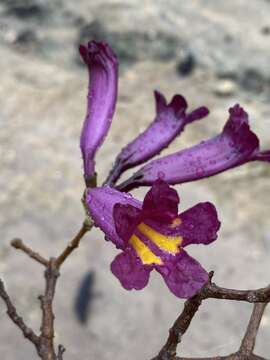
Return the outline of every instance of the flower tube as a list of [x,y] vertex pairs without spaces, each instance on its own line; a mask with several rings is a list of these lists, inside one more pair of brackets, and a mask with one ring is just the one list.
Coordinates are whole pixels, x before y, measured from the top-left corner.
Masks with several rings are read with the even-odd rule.
[[109,185],[114,184],[124,171],[147,161],[158,154],[172,142],[184,129],[186,125],[196,120],[198,120],[208,115],[208,109],[205,107],[199,107],[190,113],[186,113],[188,105],[184,97],[180,95],[176,95],[172,98],[171,102],[167,104],[165,97],[157,91],[155,91],[156,117],[146,130],[141,133],[130,143],[124,147],[116,159],[115,164],[107,180],[105,183]]
[[80,45],[79,50],[82,58],[88,67],[89,75],[89,86],[88,95],[87,112],[81,134],[80,145],[82,153],[84,168],[84,174],[86,181],[91,179],[95,172],[95,155],[97,150],[103,142],[109,129],[115,110],[117,95],[118,73],[118,60],[112,49],[106,43],[100,42],[92,41],[85,45]]
[[270,151],[260,151],[258,138],[250,129],[248,121],[248,115],[240,105],[236,105],[228,111],[230,116],[221,133],[214,137],[197,145],[158,159],[150,162],[140,169],[131,177],[117,187],[120,191],[129,191],[137,187],[142,186],[152,185],[156,179],[160,178],[170,184],[179,184],[212,176],[254,160],[270,162]]

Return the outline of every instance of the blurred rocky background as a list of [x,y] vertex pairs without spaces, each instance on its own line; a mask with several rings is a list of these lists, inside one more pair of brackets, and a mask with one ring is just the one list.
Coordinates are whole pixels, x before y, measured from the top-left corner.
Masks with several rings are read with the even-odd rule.
[[[153,89],[159,89],[169,98],[176,93],[182,93],[187,99],[191,108],[206,104],[211,110],[209,117],[188,127],[185,131],[164,154],[197,143],[219,133],[228,115],[228,108],[238,102],[249,112],[252,127],[261,139],[262,148],[270,148],[270,0],[189,1],[179,0],[128,0],[124,1],[110,0],[0,0],[0,67],[1,71],[0,92],[0,234],[0,273],[19,310],[31,326],[38,330],[40,311],[37,297],[43,289],[43,270],[35,263],[10,248],[9,243],[13,237],[22,237],[27,244],[48,256],[56,255],[77,231],[83,219],[83,212],[80,201],[83,190],[81,155],[79,149],[79,136],[86,109],[87,72],[78,55],[78,44],[92,38],[106,40],[113,46],[120,58],[120,80],[117,110],[110,133],[98,156],[99,183],[109,170],[116,153],[154,118]],[[79,250],[66,262],[59,280],[55,302],[56,324],[56,340],[66,346],[65,360],[77,359],[126,360],[149,359],[156,354],[165,340],[169,327],[183,308],[183,303],[170,294],[158,274],[152,274],[150,285],[141,292],[126,292],[110,272],[109,265],[117,252],[111,244],[104,241],[102,233],[95,229],[84,238]],[[210,179],[178,187],[183,209],[202,201],[213,201],[218,208],[222,225],[219,240],[209,247],[193,247],[188,250],[208,269],[215,270],[215,282],[227,287],[250,288],[260,287],[269,283],[270,230],[270,167],[262,163],[253,163]],[[199,356],[224,355],[237,349],[250,315],[252,305],[209,300],[203,304],[181,346],[181,355]],[[0,301],[0,359],[37,359],[31,344],[24,340],[20,332],[6,317],[4,305]],[[270,358],[270,308],[264,316],[256,347],[257,353]],[[147,189],[136,190],[135,195],[141,198]]]

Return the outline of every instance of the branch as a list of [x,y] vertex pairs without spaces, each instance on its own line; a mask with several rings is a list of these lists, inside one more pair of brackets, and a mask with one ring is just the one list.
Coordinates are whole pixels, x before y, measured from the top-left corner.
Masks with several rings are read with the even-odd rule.
[[16,238],[11,241],[11,246],[15,248],[16,249],[20,250],[27,254],[28,256],[46,267],[49,265],[49,261],[42,257],[39,253],[35,252],[30,248],[25,245],[21,239]]
[[182,337],[187,330],[202,301],[199,295],[187,300],[184,305],[184,309],[173,325],[169,332],[169,336],[166,343],[161,350],[157,357],[152,360],[163,359],[173,359],[176,354],[177,345],[181,342]]
[[56,267],[59,268],[60,268],[63,263],[72,252],[77,248],[78,248],[80,241],[85,234],[89,231],[90,231],[94,224],[90,218],[89,218],[85,220],[81,228],[75,237],[69,243],[62,253],[56,258],[55,263]]
[[198,295],[200,296],[202,300],[212,298],[226,300],[246,301],[250,303],[265,302],[270,302],[270,285],[266,287],[258,289],[252,290],[240,290],[224,288],[220,287],[213,283],[209,283],[203,288],[202,288]]
[[21,330],[24,336],[29,340],[37,347],[39,343],[39,338],[34,332],[31,328],[27,327],[22,317],[19,316],[16,309],[11,300],[5,289],[3,281],[0,278],[0,296],[5,303],[7,308],[7,313],[10,318]]
[[157,356],[153,360],[199,360],[194,358],[177,358],[176,355],[177,346],[181,341],[184,334],[187,330],[202,301],[211,298],[227,300],[244,301],[251,303],[255,303],[253,311],[244,339],[238,352],[224,357],[201,358],[200,360],[205,360],[209,359],[214,360],[225,359],[244,360],[251,359],[261,359],[255,356],[252,352],[254,348],[256,337],[261,319],[265,308],[268,302],[270,302],[270,285],[267,287],[254,290],[240,290],[223,288],[218,286],[212,282],[213,272],[209,272],[209,282],[201,289],[197,295],[191,298],[186,301],[182,312],[174,323],[171,329],[170,328],[168,339]]
[[55,259],[51,259],[48,267],[45,272],[46,285],[45,288],[45,293],[43,296],[39,296],[39,300],[41,301],[42,316],[42,320],[41,329],[39,354],[41,355],[42,359],[49,360],[55,360],[56,356],[54,348],[54,321],[53,306],[52,306],[55,293],[56,284],[59,273],[56,263]]
[[253,310],[247,329],[244,337],[241,344],[239,352],[244,355],[248,355],[252,354],[253,351],[255,346],[256,338],[259,328],[265,309],[267,305],[266,303],[257,303],[255,304],[254,305]]
[[59,345],[58,348],[57,360],[63,360],[63,355],[66,350],[62,345]]
[[65,350],[63,346],[59,344],[57,356],[54,345],[54,324],[53,303],[56,285],[59,274],[59,269],[68,256],[79,246],[80,241],[87,231],[88,232],[93,226],[93,222],[88,216],[78,233],[67,246],[61,254],[57,258],[53,258],[48,261],[41,255],[25,245],[21,239],[16,239],[12,240],[11,244],[14,248],[22,251],[28,255],[31,258],[46,267],[45,274],[45,294],[39,297],[41,304],[42,314],[41,333],[39,337],[29,328],[25,324],[22,318],[18,316],[15,306],[12,303],[5,289],[2,281],[0,279],[0,296],[6,304],[7,308],[7,313],[11,319],[21,330],[26,338],[27,338],[35,345],[38,355],[44,360],[63,360],[63,354]]

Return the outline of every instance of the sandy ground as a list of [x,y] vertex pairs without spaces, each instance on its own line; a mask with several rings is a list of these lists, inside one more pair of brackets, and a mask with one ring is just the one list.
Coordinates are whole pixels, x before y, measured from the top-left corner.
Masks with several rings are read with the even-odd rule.
[[[1,71],[0,94],[0,189],[0,224],[1,232],[0,255],[0,273],[20,311],[31,326],[38,330],[40,313],[37,297],[43,289],[43,275],[40,267],[9,247],[10,239],[19,235],[27,243],[47,256],[56,255],[77,231],[83,219],[80,197],[83,191],[82,166],[78,140],[85,112],[87,74],[77,54],[78,43],[92,37],[108,39],[120,55],[121,69],[117,110],[109,136],[98,154],[98,170],[100,183],[106,174],[119,150],[150,122],[154,115],[153,89],[159,89],[169,98],[177,92],[186,96],[191,108],[202,105],[208,106],[211,111],[209,118],[190,126],[186,130],[164,154],[198,143],[219,132],[228,116],[227,109],[238,102],[249,112],[252,127],[260,137],[262,148],[270,148],[270,51],[270,23],[269,19],[270,1],[256,0],[250,2],[238,0],[216,1],[147,0],[143,5],[139,0],[123,1],[89,1],[1,0],[0,5],[0,65]],[[158,275],[153,274],[149,286],[141,292],[126,292],[110,272],[109,266],[117,251],[103,239],[103,235],[98,229],[85,236],[80,248],[65,264],[59,282],[55,302],[56,324],[56,341],[64,344],[67,349],[65,360],[78,359],[123,360],[148,359],[157,353],[166,338],[168,329],[183,307],[183,303],[170,294]],[[210,179],[178,187],[182,210],[201,201],[213,201],[218,209],[222,225],[219,240],[209,247],[193,247],[188,250],[209,270],[215,270],[215,281],[223,286],[246,288],[260,287],[269,283],[270,223],[269,179],[270,169],[266,164],[254,163]],[[251,311],[251,305],[218,301],[206,301],[181,345],[181,355],[198,356],[225,355],[237,349]],[[33,350],[6,316],[4,307],[0,302],[0,358],[6,360],[26,360],[38,358]],[[91,291],[91,300],[86,323],[81,323],[74,309],[78,290],[90,270],[94,274]],[[270,359],[270,311],[266,310],[256,346],[256,352]],[[180,72],[190,55],[194,61],[189,73],[184,75]],[[147,189],[139,189],[133,193],[141,199]]]

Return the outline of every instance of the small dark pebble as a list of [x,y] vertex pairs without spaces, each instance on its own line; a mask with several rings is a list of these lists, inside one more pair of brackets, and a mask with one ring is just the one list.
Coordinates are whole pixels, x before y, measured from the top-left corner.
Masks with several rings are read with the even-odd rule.
[[191,75],[194,70],[196,65],[196,61],[194,55],[190,52],[188,52],[177,64],[176,69],[178,74],[182,76],[187,76]]

